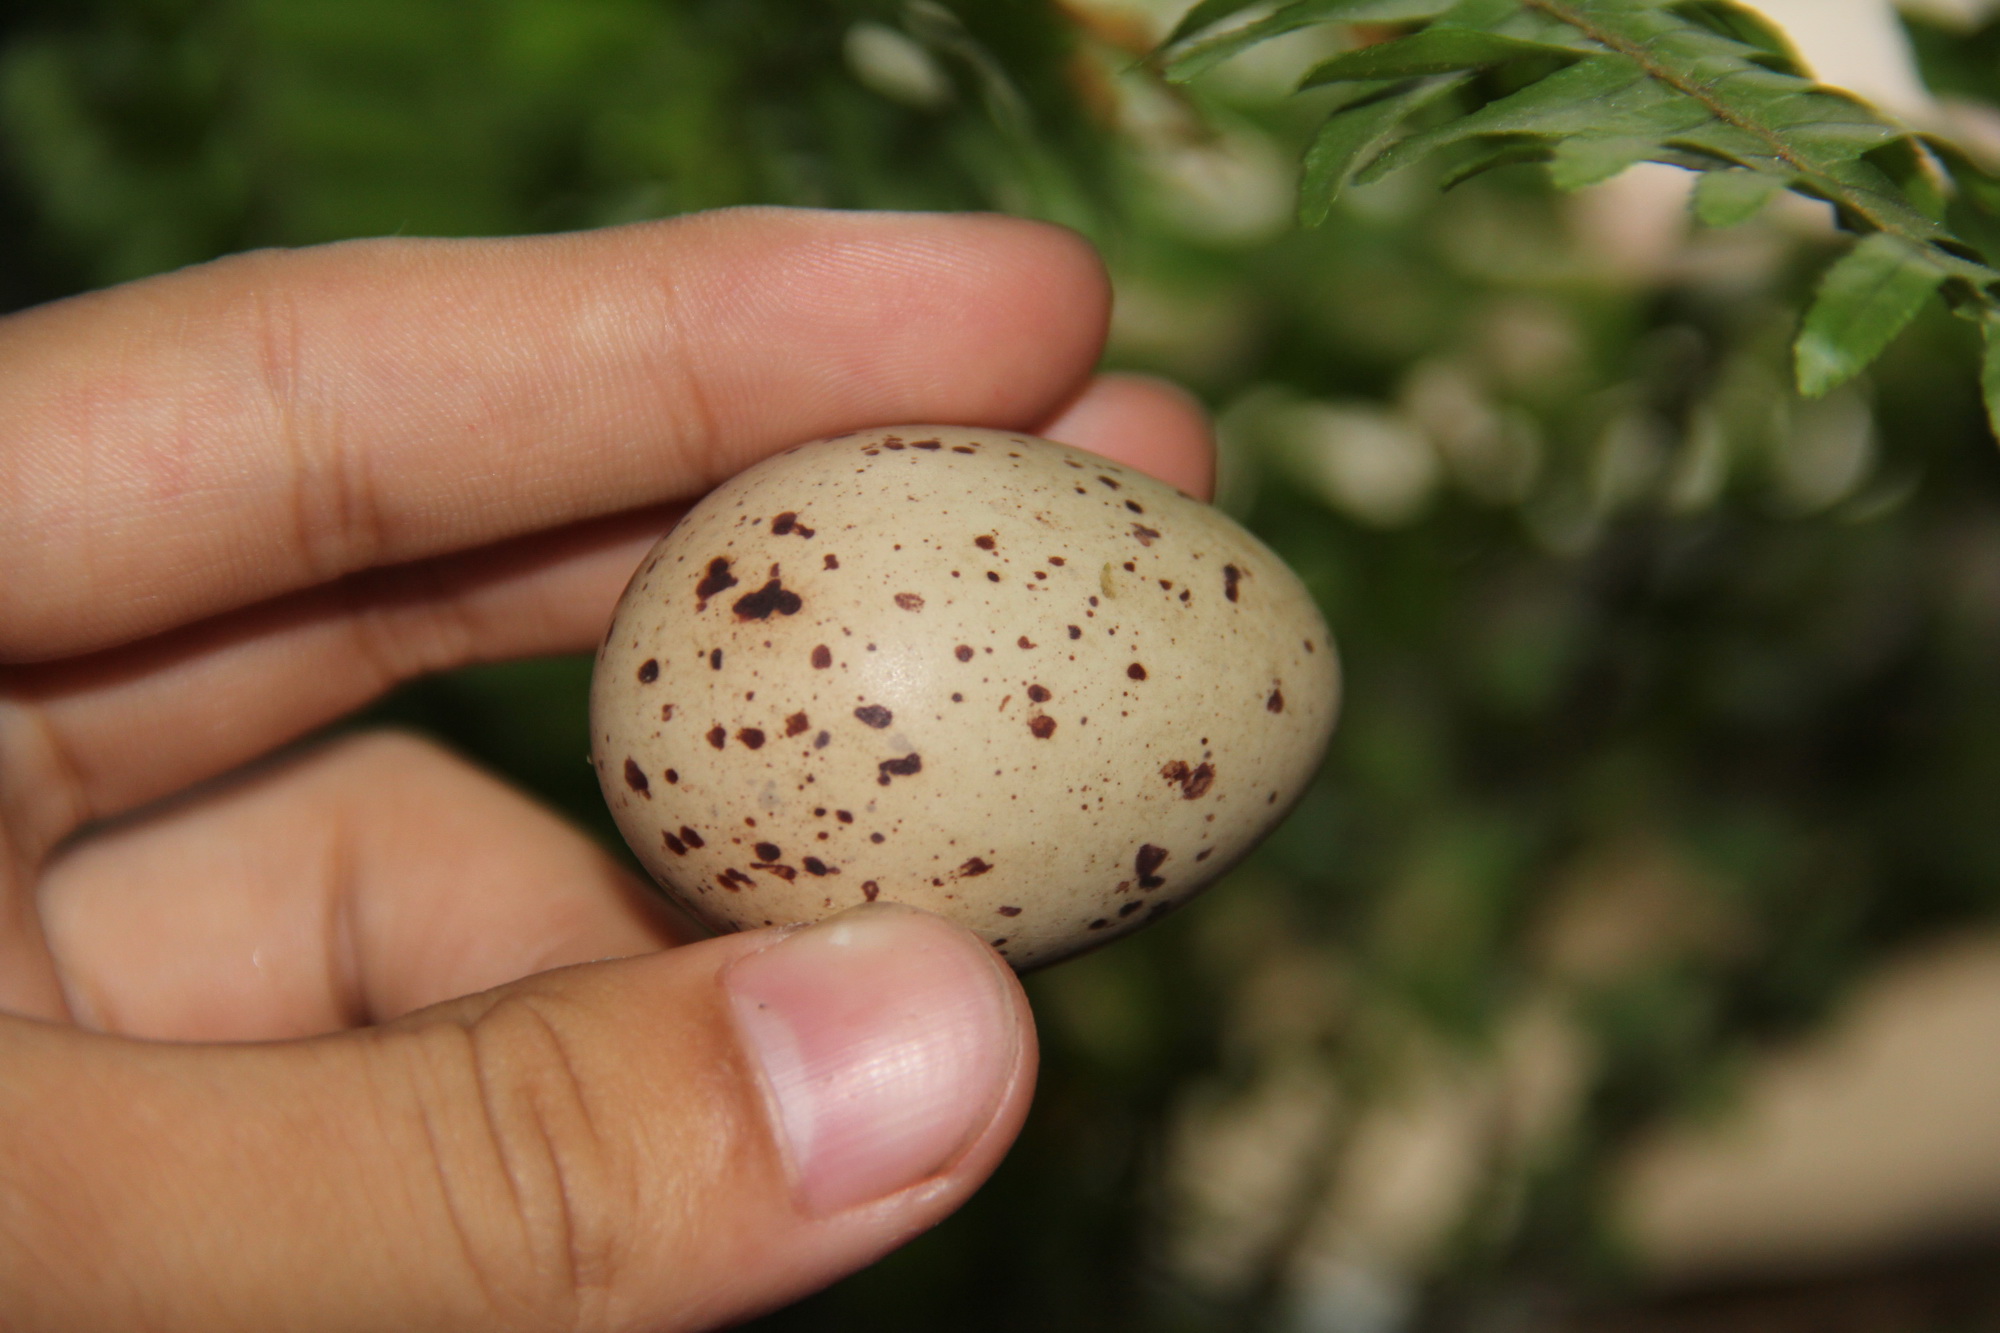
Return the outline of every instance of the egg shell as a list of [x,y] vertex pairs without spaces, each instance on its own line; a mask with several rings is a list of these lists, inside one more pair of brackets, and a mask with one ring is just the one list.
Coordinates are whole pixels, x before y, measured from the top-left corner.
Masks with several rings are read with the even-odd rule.
[[639,859],[675,901],[721,932],[814,919],[877,899],[913,904],[964,923],[1024,970],[1127,934],[1190,898],[1240,859],[1276,825],[1318,768],[1337,713],[1338,665],[1324,621],[1298,578],[1263,545],[1223,514],[1123,465],[1049,441],[994,430],[914,426],[849,434],[800,446],[751,468],[712,492],[651,550],[627,588],[596,662],[591,703],[594,764],[614,817]]

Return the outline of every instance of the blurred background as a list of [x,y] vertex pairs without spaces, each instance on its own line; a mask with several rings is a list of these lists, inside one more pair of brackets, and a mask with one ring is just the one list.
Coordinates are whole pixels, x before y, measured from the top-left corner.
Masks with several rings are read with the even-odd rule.
[[[1344,39],[1320,29],[1256,49],[1181,89],[1138,66],[1186,0],[17,0],[0,12],[0,310],[246,249],[380,234],[463,235],[567,230],[739,203],[1016,211],[1076,225],[1102,246],[1118,280],[1111,363],[1178,377],[1215,409],[1225,439],[1221,502],[1288,558],[1321,600],[1348,668],[1347,712],[1324,771],[1282,832],[1212,894],[1129,943],[1031,978],[1047,1066],[1027,1135],[963,1214],[875,1268],[756,1326],[775,1329],[1403,1330],[1986,1329],[2000,1326],[2000,467],[1977,402],[1974,331],[1934,307],[1862,383],[1815,402],[1793,396],[1786,351],[1802,298],[1841,238],[1803,201],[1729,232],[1692,229],[1680,172],[1648,168],[1572,197],[1517,167],[1442,193],[1417,170],[1353,193],[1321,230],[1291,224],[1297,159],[1320,106],[1290,83]],[[1977,0],[1892,11],[1886,0],[1770,0],[1821,74],[1991,155],[2000,151],[2000,22]],[[586,660],[487,667],[415,684],[356,722],[420,727],[616,841],[584,761]]]

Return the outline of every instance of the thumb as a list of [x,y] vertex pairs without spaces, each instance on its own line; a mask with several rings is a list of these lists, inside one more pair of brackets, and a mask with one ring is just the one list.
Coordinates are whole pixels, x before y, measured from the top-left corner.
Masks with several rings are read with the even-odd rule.
[[142,1327],[155,1330],[692,1329],[730,1322],[794,1298],[866,1263],[950,1213],[994,1168],[1025,1115],[1036,1060],[1031,1018],[1013,974],[972,935],[915,910],[878,904],[802,930],[727,936],[662,954],[560,970],[419,1012],[381,1028],[291,1043],[215,1047],[145,1043],[11,1020],[0,1027],[0,1326],[12,1330]]

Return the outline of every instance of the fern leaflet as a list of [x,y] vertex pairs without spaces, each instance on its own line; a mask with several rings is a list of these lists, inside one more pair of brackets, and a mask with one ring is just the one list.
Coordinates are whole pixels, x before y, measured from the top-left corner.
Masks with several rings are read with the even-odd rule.
[[1662,162],[1701,173],[1693,205],[1704,224],[1724,226],[1746,221],[1783,189],[1825,202],[1860,243],[1827,272],[1803,321],[1794,359],[1800,391],[1820,395],[1862,372],[1935,293],[1983,329],[1988,347],[1985,390],[1989,413],[2000,433],[2000,267],[1944,219],[1970,211],[2000,220],[2000,181],[1953,145],[1900,124],[1848,93],[1814,82],[1777,27],[1732,0],[1292,0],[1244,21],[1252,0],[1201,0],[1157,53],[1169,77],[1183,82],[1261,41],[1324,23],[1391,25],[1388,39],[1356,46],[1308,71],[1301,87],[1342,86],[1344,95],[1307,151],[1299,204],[1302,222],[1318,224],[1344,190],[1443,155],[1449,184],[1508,163],[1543,162],[1558,186],[1570,190],[1602,181],[1639,162]]

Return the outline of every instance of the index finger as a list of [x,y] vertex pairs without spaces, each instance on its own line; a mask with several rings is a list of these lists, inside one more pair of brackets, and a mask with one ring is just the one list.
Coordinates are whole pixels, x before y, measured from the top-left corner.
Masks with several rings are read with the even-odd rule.
[[1058,228],[996,216],[861,214],[749,208],[571,236],[475,241],[383,240],[242,256],[0,319],[0,588],[0,661],[41,660],[107,646],[377,565],[400,563],[647,504],[689,498],[777,447],[859,426],[925,419],[1026,429],[1062,403],[1088,375],[1102,342],[1109,292],[1100,262],[1082,239]]

